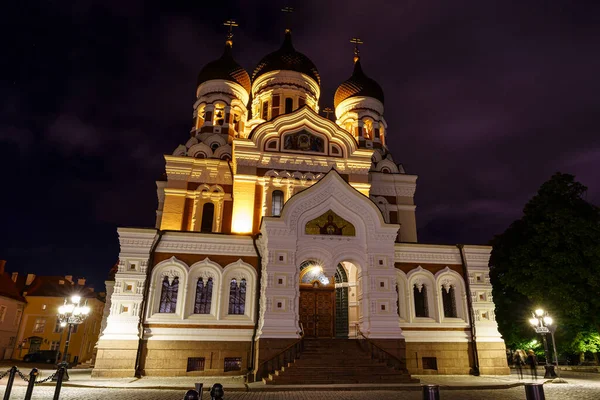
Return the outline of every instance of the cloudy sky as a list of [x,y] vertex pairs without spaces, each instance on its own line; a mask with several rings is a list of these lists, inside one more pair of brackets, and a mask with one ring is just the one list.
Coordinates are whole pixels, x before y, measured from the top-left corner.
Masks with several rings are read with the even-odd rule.
[[285,21],[279,10],[288,4],[296,8],[292,23],[295,48],[312,58],[322,77],[321,109],[332,105],[335,88],[352,73],[352,37],[359,36],[364,42],[361,53],[364,71],[383,86],[390,145],[396,159],[409,173],[419,175],[416,200],[420,242],[434,243],[485,243],[519,217],[524,204],[555,171],[570,173],[588,187],[587,200],[600,204],[600,2],[564,0],[344,1],[259,1],[171,2],[164,8],[133,0],[26,0],[3,6],[3,45],[0,86],[0,164],[5,176],[0,198],[0,258],[8,260],[8,271],[85,276],[102,291],[105,276],[118,257],[117,226],[154,226],[157,180],[165,167],[162,155],[171,152],[188,137],[197,74],[204,64],[220,56],[225,36],[224,20],[234,18],[241,26],[235,30],[234,51],[237,61],[250,72],[264,55],[280,47]]

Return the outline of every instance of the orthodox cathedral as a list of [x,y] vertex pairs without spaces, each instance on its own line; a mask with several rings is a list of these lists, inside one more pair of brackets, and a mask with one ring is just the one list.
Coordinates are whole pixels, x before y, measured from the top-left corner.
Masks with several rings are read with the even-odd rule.
[[357,48],[348,79],[339,85],[334,95],[335,120],[319,114],[321,76],[313,62],[293,47],[291,30],[286,30],[281,48],[263,57],[250,74],[234,60],[230,33],[221,57],[207,64],[199,73],[190,134],[170,155],[165,155],[165,178],[157,182],[158,203],[155,228],[119,228],[120,251],[118,268],[108,294],[104,328],[98,344],[93,377],[217,375],[247,375],[249,379],[260,379],[261,366],[298,342],[327,341],[329,347],[355,340],[369,341],[383,352],[402,361],[408,374],[508,374],[504,345],[496,323],[488,267],[490,246],[420,244],[417,240],[414,198],[417,176],[407,173],[391,154],[387,144],[396,139],[384,116],[384,90],[364,72]]

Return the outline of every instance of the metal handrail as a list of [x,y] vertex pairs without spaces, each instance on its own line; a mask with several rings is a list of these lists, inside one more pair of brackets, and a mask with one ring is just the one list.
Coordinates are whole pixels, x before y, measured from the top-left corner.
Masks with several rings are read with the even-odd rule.
[[371,349],[371,358],[378,358],[381,362],[382,360],[381,354],[385,354],[389,358],[390,358],[396,362],[396,364],[392,363],[393,364],[388,363],[388,365],[403,371],[407,371],[406,365],[406,361],[401,359],[395,355],[377,345],[371,340],[365,336],[358,326],[356,326],[356,331],[372,348],[376,348],[380,353],[378,357],[375,356],[373,350]]
[[[302,346],[305,333],[303,327],[302,323],[300,323],[300,338],[295,342],[290,345],[278,353],[274,356],[260,363],[258,367],[255,371],[258,378],[261,379],[268,375],[269,373],[273,373],[277,370],[279,370],[282,366],[288,362],[294,361],[303,350]],[[291,360],[289,356],[286,360],[285,354],[293,349]],[[262,372],[265,368],[268,370],[264,373]],[[283,361],[280,360],[283,355]],[[268,368],[270,364],[271,368]]]

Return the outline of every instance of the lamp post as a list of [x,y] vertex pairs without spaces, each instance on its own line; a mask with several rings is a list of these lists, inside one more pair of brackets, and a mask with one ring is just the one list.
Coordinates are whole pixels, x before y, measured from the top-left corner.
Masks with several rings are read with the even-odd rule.
[[549,326],[551,326],[553,322],[552,318],[548,314],[547,312],[542,309],[537,309],[532,313],[532,317],[529,321],[534,328],[536,333],[542,334],[546,361],[545,368],[545,373],[544,378],[556,378],[557,376],[554,369],[554,364],[549,362],[550,358],[550,354],[548,348],[546,334],[550,332]]
[[87,299],[83,305],[81,305],[81,297],[77,295],[73,295],[69,303],[66,298],[63,305],[58,308],[58,317],[61,327],[67,327],[67,335],[62,360],[58,365],[58,369],[64,366],[65,370],[64,381],[69,381],[67,370],[69,364],[67,358],[70,339],[72,331],[72,327],[81,323],[86,319],[90,312],[90,307],[87,306]]

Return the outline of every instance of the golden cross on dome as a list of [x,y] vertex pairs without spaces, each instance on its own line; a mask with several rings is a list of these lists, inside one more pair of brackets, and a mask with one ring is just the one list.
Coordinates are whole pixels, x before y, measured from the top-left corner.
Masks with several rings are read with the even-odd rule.
[[233,20],[227,20],[223,25],[229,27],[227,36],[226,43],[230,46],[232,46],[233,32],[232,34],[233,27],[238,27],[239,25]]
[[329,119],[329,114],[335,111],[332,108],[328,107],[327,107],[323,109],[323,112],[326,113],[326,118]]
[[291,31],[292,30],[288,27],[291,25],[291,14],[294,12],[294,8],[292,7],[285,7],[280,10],[283,12],[284,12],[286,17],[285,17],[287,28],[286,26],[285,32],[287,33]]
[[350,42],[355,44],[354,53],[354,62],[356,63],[359,59],[360,58],[359,53],[359,49],[358,45],[365,43],[359,38],[355,37],[351,39]]

